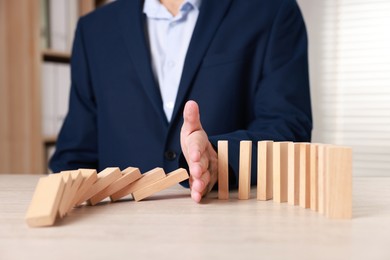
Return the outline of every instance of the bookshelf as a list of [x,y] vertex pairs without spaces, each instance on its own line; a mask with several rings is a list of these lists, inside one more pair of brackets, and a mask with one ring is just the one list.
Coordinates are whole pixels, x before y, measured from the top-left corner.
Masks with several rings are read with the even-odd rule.
[[[35,173],[40,174],[47,171],[48,149],[56,143],[56,134],[44,135],[43,130],[43,95],[42,86],[44,79],[42,78],[43,64],[49,62],[55,64],[61,64],[69,67],[70,57],[70,51],[42,48],[41,30],[42,8],[42,1],[38,0],[27,1],[23,0],[0,0],[0,58],[0,105],[0,173]],[[108,2],[107,0],[77,0],[78,15],[83,15]]]

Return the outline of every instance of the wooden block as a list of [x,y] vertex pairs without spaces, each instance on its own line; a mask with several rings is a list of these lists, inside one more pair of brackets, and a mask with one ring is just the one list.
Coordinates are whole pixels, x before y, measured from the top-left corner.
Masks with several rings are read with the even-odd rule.
[[131,167],[127,167],[122,173],[122,176],[110,185],[100,192],[91,198],[90,201],[91,205],[95,205],[99,202],[106,198],[122,189],[135,181],[141,178],[142,176],[138,168]]
[[40,178],[35,190],[32,200],[29,207],[25,218],[27,223],[31,227],[35,227],[50,226],[54,224],[58,211],[62,195],[64,190],[65,184],[63,180],[62,175],[56,174],[52,177],[44,177]]
[[258,148],[257,179],[257,200],[261,200],[263,201],[272,199],[273,193],[273,169],[272,171],[273,163],[273,152],[272,154],[273,141],[258,141]]
[[78,190],[73,202],[72,201],[72,206],[76,206],[80,205],[80,204],[85,201],[81,201],[83,197],[97,180],[97,174],[96,170],[92,169],[79,169],[82,175],[83,179],[82,183],[80,186],[79,190]]
[[139,201],[152,195],[158,192],[168,188],[176,184],[189,178],[189,176],[186,170],[182,168],[180,168],[168,174],[164,178],[157,181],[149,185],[137,190],[133,193],[133,196],[136,201]]
[[251,168],[252,146],[252,141],[241,141],[240,143],[239,176],[239,182],[238,199],[245,200],[250,198],[251,173]]
[[300,207],[305,208],[310,208],[310,152],[309,147],[310,149],[310,144],[308,143],[299,143],[299,152],[300,150],[299,160],[300,164],[299,165],[299,203]]
[[133,193],[137,190],[147,186],[161,179],[166,177],[164,170],[161,168],[155,168],[143,174],[141,178],[127,186],[121,190],[111,195],[110,198],[112,201],[116,201],[128,195]]
[[68,202],[66,213],[68,213],[73,209],[78,190],[79,190],[83,181],[83,176],[80,170],[73,170],[71,174],[72,181],[72,185],[69,197],[69,204]]
[[63,176],[62,177],[64,181],[65,185],[62,197],[60,202],[59,209],[59,215],[61,218],[65,216],[67,212],[67,207],[69,204],[70,194],[73,181],[71,175],[71,171],[63,171],[59,174]]
[[287,181],[288,149],[288,142],[274,142],[273,145],[273,197],[274,201],[280,203],[287,202]]
[[347,147],[338,147],[332,146],[326,148],[326,192],[327,196],[326,217],[333,219],[352,219],[352,149]]
[[316,211],[318,211],[318,144],[311,144],[310,153],[310,206],[311,210]]
[[225,200],[229,199],[229,173],[228,152],[228,141],[218,141],[218,198],[221,199]]
[[288,204],[293,205],[299,205],[299,185],[300,181],[299,176],[300,156],[299,143],[288,142],[288,147],[288,200]]
[[318,211],[321,215],[325,213],[325,203],[326,191],[325,187],[326,183],[325,182],[325,169],[326,165],[325,150],[326,145],[319,145],[318,148]]
[[122,174],[119,168],[117,167],[109,167],[105,169],[98,173],[98,178],[97,180],[92,186],[84,195],[80,200],[79,202],[80,204],[84,202],[85,201],[87,201],[88,205],[92,205],[91,204],[88,200],[103,190],[114,182],[122,176]]

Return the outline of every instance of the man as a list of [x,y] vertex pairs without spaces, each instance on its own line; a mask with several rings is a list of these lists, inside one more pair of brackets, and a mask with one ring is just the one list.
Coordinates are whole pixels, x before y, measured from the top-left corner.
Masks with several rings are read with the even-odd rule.
[[[294,0],[186,0],[119,0],[82,18],[78,24],[71,62],[72,83],[69,112],[58,139],[57,149],[50,165],[54,172],[82,167],[102,169],[109,166],[137,166],[143,171],[159,166],[169,172],[181,166],[188,167],[190,174],[191,197],[198,203],[217,180],[217,154],[215,150],[218,140],[228,140],[231,183],[237,186],[239,147],[239,140],[310,141],[312,126],[308,75],[306,31],[300,11]],[[252,173],[252,184],[257,181]]]

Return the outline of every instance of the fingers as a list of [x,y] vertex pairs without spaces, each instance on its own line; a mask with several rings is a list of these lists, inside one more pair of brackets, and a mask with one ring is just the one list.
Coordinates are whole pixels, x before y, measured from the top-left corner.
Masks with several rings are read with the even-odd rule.
[[185,105],[183,113],[183,116],[184,120],[181,133],[187,136],[194,132],[202,129],[202,127],[200,121],[199,107],[195,101],[188,101]]
[[196,178],[192,177],[190,182],[191,190],[191,196],[194,201],[199,203],[204,195],[208,192],[209,189],[208,188],[210,180],[210,174],[207,170],[201,177],[202,178]]
[[199,108],[196,102],[192,101],[188,101],[185,106],[183,114],[184,122],[181,131],[181,144],[183,153],[187,161],[190,173],[190,178],[191,196],[194,201],[200,202],[202,198],[210,189],[210,184],[211,178],[213,183],[215,183],[214,173],[210,173],[210,169],[215,169],[216,159],[216,153],[209,142],[207,134],[203,129],[200,121]]
[[206,188],[210,181],[210,174],[207,170],[200,178],[197,178],[193,177],[192,185],[191,189],[197,192],[202,193]]
[[194,132],[185,138],[185,143],[187,147],[187,152],[191,161],[198,162],[200,161],[201,157],[205,150],[207,146],[208,139],[204,131],[196,131],[198,132]]
[[192,101],[188,101],[185,106],[183,114],[184,120],[183,125],[181,131],[181,140],[182,150],[189,166],[190,174],[196,177],[196,178],[200,178],[201,174],[207,170],[208,166],[208,160],[205,156],[205,152],[209,142],[207,135],[203,129],[201,125],[199,112],[199,108],[196,102]]

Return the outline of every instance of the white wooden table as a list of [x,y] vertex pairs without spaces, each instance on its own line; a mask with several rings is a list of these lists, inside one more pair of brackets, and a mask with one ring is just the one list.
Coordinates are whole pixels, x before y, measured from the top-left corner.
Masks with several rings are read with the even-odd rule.
[[58,222],[54,227],[42,228],[29,228],[23,220],[39,176],[33,175],[0,175],[0,259],[165,259],[339,259],[390,259],[390,178],[355,178],[353,196],[353,219],[340,221],[328,219],[310,210],[283,204],[277,204],[272,201],[260,202],[255,199],[253,190],[252,199],[245,201],[237,201],[237,193],[232,193],[229,201],[216,200],[216,193],[212,193],[202,204],[196,204],[190,199],[188,190],[178,187],[157,194],[148,200],[137,202],[129,200],[111,204],[107,202],[93,207],[86,206],[73,210],[69,216]]

